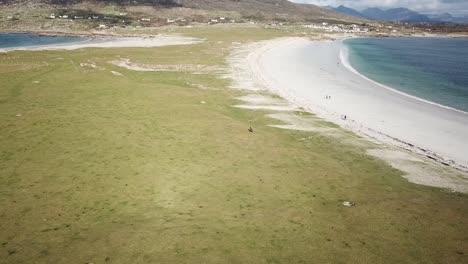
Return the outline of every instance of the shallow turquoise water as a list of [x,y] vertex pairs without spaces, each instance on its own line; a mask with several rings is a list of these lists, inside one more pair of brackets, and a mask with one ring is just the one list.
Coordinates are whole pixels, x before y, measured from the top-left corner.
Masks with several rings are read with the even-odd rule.
[[370,79],[411,95],[443,105],[468,112],[468,38],[407,38],[373,38],[351,39],[344,42],[349,49],[349,59],[352,66],[359,72]]
[[36,46],[56,44],[63,44],[84,41],[89,39],[87,38],[80,37],[60,36],[42,36],[30,34],[0,34],[0,48],[25,47],[32,46]]

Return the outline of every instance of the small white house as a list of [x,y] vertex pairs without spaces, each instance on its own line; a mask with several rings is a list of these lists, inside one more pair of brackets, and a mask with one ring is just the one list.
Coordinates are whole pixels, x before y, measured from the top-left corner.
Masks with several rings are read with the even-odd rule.
[[68,19],[69,18],[68,15],[63,15],[62,18],[64,19]]
[[52,14],[48,17],[51,19],[55,19],[56,18],[55,14]]
[[152,20],[149,18],[142,18],[141,21],[148,21],[148,22]]
[[106,25],[102,24],[101,24],[97,27],[100,29],[105,29],[108,27]]

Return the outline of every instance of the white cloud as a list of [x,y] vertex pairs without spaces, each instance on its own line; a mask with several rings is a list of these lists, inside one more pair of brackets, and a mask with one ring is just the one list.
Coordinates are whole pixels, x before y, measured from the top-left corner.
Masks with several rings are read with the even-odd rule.
[[360,10],[370,7],[390,8],[403,7],[424,13],[441,13],[448,12],[457,15],[468,15],[468,0],[291,0],[289,1],[300,3],[308,3],[323,6],[329,5],[334,6],[342,5]]

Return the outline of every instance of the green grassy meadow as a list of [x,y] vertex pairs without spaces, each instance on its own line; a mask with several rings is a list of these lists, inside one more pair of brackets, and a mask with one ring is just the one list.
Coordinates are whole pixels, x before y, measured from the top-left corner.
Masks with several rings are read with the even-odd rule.
[[[118,67],[108,62],[122,56],[140,63],[224,65],[232,41],[253,41],[283,36],[281,31],[250,28],[197,27],[192,29],[181,29],[176,32],[207,39],[203,44],[154,48],[87,49],[71,51],[17,51],[0,55],[0,263],[468,263],[468,195],[409,183],[399,172],[380,160],[364,155],[366,149],[320,133],[283,130],[266,125],[276,122],[264,116],[269,112],[238,109],[231,106],[240,102],[233,98],[246,92],[228,89],[229,81],[214,73],[194,74],[187,72],[137,72]],[[80,63],[94,62],[99,68],[80,67]],[[249,120],[255,120],[253,133],[248,133]],[[356,206],[344,207],[342,201],[354,201]],[[118,71],[123,76],[114,76],[111,71]]]

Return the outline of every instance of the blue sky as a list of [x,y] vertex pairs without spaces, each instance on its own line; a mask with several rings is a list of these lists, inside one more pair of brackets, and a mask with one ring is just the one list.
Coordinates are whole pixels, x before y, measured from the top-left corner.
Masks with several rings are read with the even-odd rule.
[[300,3],[309,3],[322,6],[330,5],[333,6],[343,5],[360,10],[370,7],[390,8],[399,7],[405,7],[423,13],[443,13],[448,12],[457,15],[468,15],[468,0],[291,0],[289,1]]

